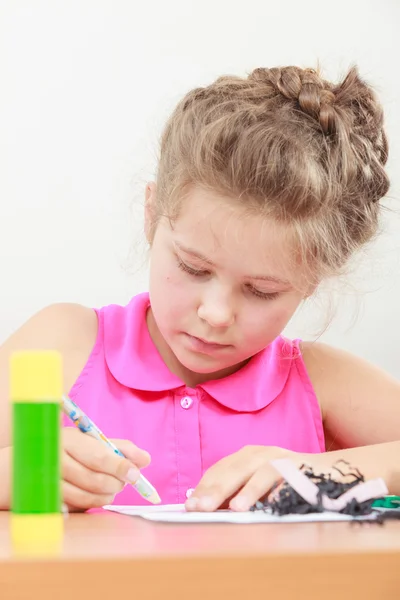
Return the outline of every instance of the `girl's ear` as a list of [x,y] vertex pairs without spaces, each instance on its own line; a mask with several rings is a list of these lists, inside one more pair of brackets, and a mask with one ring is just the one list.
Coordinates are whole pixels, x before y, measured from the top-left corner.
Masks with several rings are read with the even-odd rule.
[[155,216],[156,190],[156,186],[155,182],[150,182],[146,185],[145,192],[145,235],[147,240],[150,245],[154,236]]

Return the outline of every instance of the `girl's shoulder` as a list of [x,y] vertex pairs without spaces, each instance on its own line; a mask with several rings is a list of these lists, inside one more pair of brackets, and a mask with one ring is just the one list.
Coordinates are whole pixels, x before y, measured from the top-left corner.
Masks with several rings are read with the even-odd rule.
[[0,403],[4,403],[4,395],[7,395],[9,359],[13,351],[29,349],[45,350],[50,349],[59,351],[63,357],[64,389],[70,389],[86,362],[96,341],[98,328],[98,322],[96,313],[93,309],[76,304],[60,303],[48,306],[35,314],[27,321],[0,346],[0,372],[1,376]]
[[343,445],[364,445],[397,439],[400,425],[400,382],[377,366],[346,351],[320,343],[303,342],[301,346],[302,356],[321,408],[325,429],[342,439]]

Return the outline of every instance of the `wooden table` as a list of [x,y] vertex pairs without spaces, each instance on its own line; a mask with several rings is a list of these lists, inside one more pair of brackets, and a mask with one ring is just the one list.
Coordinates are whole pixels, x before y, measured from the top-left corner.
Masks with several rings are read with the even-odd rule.
[[58,558],[20,558],[13,556],[9,535],[9,513],[0,513],[0,600],[81,600],[123,599],[146,600],[159,598],[167,600],[246,600],[263,599],[278,600],[334,600],[344,599],[383,600],[400,599],[400,522],[389,522],[383,526],[337,523],[237,525],[227,524],[179,525],[155,523],[111,513],[69,515],[67,519],[63,554]]

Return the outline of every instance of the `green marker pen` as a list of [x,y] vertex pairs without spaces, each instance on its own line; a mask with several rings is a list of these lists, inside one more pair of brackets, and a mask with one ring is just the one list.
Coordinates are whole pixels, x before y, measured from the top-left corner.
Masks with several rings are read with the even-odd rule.
[[62,387],[62,359],[59,353],[51,351],[25,351],[13,353],[10,362],[10,391],[12,406],[12,423],[13,439],[12,466],[11,535],[15,546],[22,550],[50,551],[61,545],[63,533],[63,522],[61,492],[61,409]]

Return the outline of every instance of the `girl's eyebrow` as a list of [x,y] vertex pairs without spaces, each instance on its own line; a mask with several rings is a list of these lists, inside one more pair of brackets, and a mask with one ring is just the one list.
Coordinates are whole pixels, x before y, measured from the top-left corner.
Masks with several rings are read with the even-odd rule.
[[203,255],[194,249],[184,246],[181,244],[177,242],[173,243],[181,250],[186,253],[191,255],[210,265],[211,266],[216,266],[214,262]]
[[[210,266],[216,267],[214,262],[193,248],[187,247],[175,241],[175,246],[179,248],[182,251],[200,260]],[[289,281],[284,279],[269,275],[250,275],[245,277],[245,278],[253,280],[265,281],[280,284],[287,286],[291,285]]]

